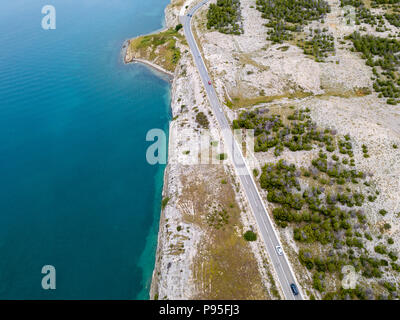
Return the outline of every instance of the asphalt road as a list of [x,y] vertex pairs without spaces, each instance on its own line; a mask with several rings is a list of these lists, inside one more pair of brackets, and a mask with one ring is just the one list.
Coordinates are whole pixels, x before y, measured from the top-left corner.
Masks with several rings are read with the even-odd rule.
[[[276,247],[281,245],[275,229],[262,200],[252,175],[245,162],[243,155],[234,138],[229,124],[222,109],[213,85],[209,85],[210,78],[198,47],[193,36],[191,28],[191,16],[201,7],[206,4],[209,0],[204,0],[186,12],[186,15],[180,17],[184,30],[185,35],[207,93],[210,104],[221,128],[226,146],[228,146],[228,157],[231,157],[236,171],[244,188],[247,198],[255,217],[264,242],[283,291],[286,299],[290,299],[303,300],[302,295],[293,272],[287,259],[285,253],[278,255]],[[295,297],[289,285],[295,283],[299,291],[298,295]]]

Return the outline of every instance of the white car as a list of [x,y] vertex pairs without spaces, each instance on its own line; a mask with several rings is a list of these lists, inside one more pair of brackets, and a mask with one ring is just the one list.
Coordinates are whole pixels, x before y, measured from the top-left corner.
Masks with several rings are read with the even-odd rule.
[[283,251],[281,247],[280,246],[276,246],[276,250],[278,255],[281,256],[283,255]]

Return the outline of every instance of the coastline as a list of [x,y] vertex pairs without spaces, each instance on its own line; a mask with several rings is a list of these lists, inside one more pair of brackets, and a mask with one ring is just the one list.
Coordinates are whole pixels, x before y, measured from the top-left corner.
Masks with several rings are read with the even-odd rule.
[[[256,224],[254,218],[249,212],[243,188],[238,185],[230,161],[216,166],[191,165],[198,162],[198,156],[202,151],[194,143],[204,129],[195,118],[199,112],[207,116],[208,128],[212,134],[211,141],[217,141],[216,152],[224,145],[215,116],[211,110],[201,78],[187,45],[177,40],[177,46],[182,52],[173,74],[151,61],[133,58],[133,53],[127,53],[129,40],[125,44],[124,63],[138,62],[172,77],[171,98],[170,104],[172,120],[169,124],[168,149],[168,157],[163,179],[162,199],[167,200],[162,206],[160,211],[156,253],[149,295],[150,300],[161,300],[172,299],[185,300],[206,298],[211,299],[229,298],[272,299],[274,287],[268,280],[272,275],[260,240],[250,244],[243,240],[242,234]],[[215,227],[206,222],[204,212],[212,213],[206,204],[212,202],[219,206],[227,208],[235,222],[217,233],[223,241],[217,240]],[[181,7],[168,5],[165,10],[165,20],[167,29],[175,27]],[[211,267],[210,263],[216,265],[219,274],[228,274],[221,278],[211,279],[207,270]],[[240,292],[229,290],[231,277],[239,279]],[[216,252],[221,252],[224,260],[234,263],[235,268],[226,268],[227,264],[220,264],[221,258]],[[233,250],[240,253],[239,259],[230,255]],[[219,290],[211,290],[211,286],[220,286]],[[196,187],[203,191],[195,191]]]
[[171,82],[173,80],[174,74],[157,65],[146,60],[138,59],[135,58],[131,60],[133,61],[128,62],[124,62],[127,64],[132,63],[140,63],[152,68],[167,75],[170,79]]
[[[125,40],[122,46],[122,56],[124,64],[136,63],[140,63],[145,65],[165,74],[169,77],[169,81],[172,81],[174,75],[171,71],[166,70],[160,66],[153,63],[149,61],[143,59],[133,58],[128,59],[127,56],[127,49],[130,44],[131,39],[126,39],[128,40]],[[161,32],[167,28],[163,28],[156,32]],[[154,34],[153,32],[149,34]]]
[[[158,76],[171,83],[169,105],[170,111],[173,118],[175,116],[174,107],[172,98],[176,93],[176,79],[175,74],[150,61],[143,59],[128,57],[128,50],[131,40],[143,36],[156,34],[168,30],[169,27],[175,25],[174,19],[170,16],[168,11],[169,5],[167,5],[164,11],[163,26],[159,29],[146,34],[136,36],[136,37],[125,40],[122,45],[121,53],[123,62],[125,65],[138,63],[147,67],[153,72],[158,73]],[[155,236],[156,240],[157,238],[153,269],[151,273],[150,286],[148,293],[150,301],[158,299],[158,293],[159,283],[158,275],[160,275],[162,271],[160,260],[162,256],[160,253],[164,247],[164,240],[165,235],[163,231],[166,223],[165,212],[160,206],[160,212],[159,212],[157,233]],[[170,147],[173,143],[174,129],[173,122],[171,121],[166,125],[168,128],[168,144],[167,163],[163,170],[163,182],[159,198],[163,199],[165,197],[169,195],[169,191],[168,179],[170,171],[170,162],[173,152]]]

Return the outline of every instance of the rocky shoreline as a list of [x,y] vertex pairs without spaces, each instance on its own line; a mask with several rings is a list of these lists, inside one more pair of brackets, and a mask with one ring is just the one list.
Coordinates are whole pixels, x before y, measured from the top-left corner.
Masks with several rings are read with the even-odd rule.
[[[163,206],[160,218],[156,258],[150,291],[150,299],[199,299],[208,298],[275,299],[280,296],[280,289],[275,286],[267,257],[261,240],[249,243],[243,239],[243,233],[249,229],[257,230],[257,225],[247,203],[241,186],[235,179],[230,159],[217,165],[197,164],[198,158],[203,150],[196,144],[202,132],[207,131],[211,132],[211,139],[218,145],[215,150],[222,150],[223,144],[218,125],[209,105],[204,88],[188,47],[182,38],[177,37],[176,47],[180,49],[180,58],[173,73],[161,67],[155,62],[138,57],[138,52],[125,51],[124,62],[129,63],[133,61],[143,63],[169,75],[172,79],[171,98],[171,108],[173,119],[169,126],[168,163],[164,173]],[[213,209],[206,203],[213,203],[212,207],[229,211],[230,219],[235,221],[231,231],[218,230],[206,222]],[[177,24],[179,16],[185,5],[193,5],[196,1],[186,1],[172,0],[165,10],[165,30],[173,30]],[[209,124],[204,128],[198,121],[198,114],[203,114]],[[228,282],[229,277],[242,278],[238,283]],[[215,278],[208,273],[213,268],[220,276]],[[243,252],[240,258],[230,255],[234,251]],[[224,266],[232,258],[232,267]],[[223,237],[222,242],[216,237]],[[126,48],[131,43],[127,41]],[[235,286],[234,291],[229,287]]]
[[[177,190],[183,188],[176,183],[179,178],[179,162],[176,158],[177,153],[174,147],[175,143],[175,139],[178,135],[178,126],[172,121],[169,126],[169,139],[168,162],[164,172],[164,178],[162,194],[163,199],[170,198],[169,203],[161,211],[159,222],[159,227],[156,258],[150,289],[150,299],[186,299],[190,298],[194,288],[187,288],[190,272],[190,262],[195,254],[193,250],[187,255],[186,253],[187,258],[180,260],[186,262],[186,265],[179,264],[173,259],[163,258],[168,257],[169,246],[172,242],[168,240],[168,227],[177,228],[178,223],[170,220],[177,219],[181,215],[174,205],[170,205],[175,201]],[[176,97],[178,91],[182,91],[181,87],[190,79],[176,72],[189,62],[186,61],[191,57],[187,54],[183,57],[174,72],[169,71],[154,62],[136,57],[128,50],[131,40],[127,40],[124,45],[123,59],[125,64],[132,63],[141,63],[167,75],[172,84],[171,91],[171,108],[172,116],[175,117],[178,113],[179,108]],[[170,5],[165,8],[165,27],[160,32],[167,30],[169,28],[174,28],[178,22],[178,16],[179,12]],[[179,276],[180,270],[173,270],[178,267],[186,270],[185,277],[180,276],[179,281],[174,274]],[[194,241],[186,241],[185,246],[195,249]],[[149,35],[158,33],[156,32],[149,34]]]

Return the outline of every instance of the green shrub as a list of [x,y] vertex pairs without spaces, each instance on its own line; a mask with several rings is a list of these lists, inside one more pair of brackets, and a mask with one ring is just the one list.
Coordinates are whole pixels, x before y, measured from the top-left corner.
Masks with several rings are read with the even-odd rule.
[[383,216],[384,216],[388,213],[387,212],[385,209],[381,209],[380,211],[379,209],[379,214]]
[[367,240],[372,241],[373,240],[372,236],[368,233],[365,233],[364,235]]
[[325,277],[323,272],[315,272],[313,276],[313,288],[319,291],[319,292],[323,292],[325,289],[323,283],[323,281]]
[[396,285],[388,282],[384,282],[383,286],[390,292],[396,291]]
[[206,129],[210,128],[209,127],[209,121],[207,117],[203,112],[200,112],[196,114],[196,121],[199,125],[200,126]]
[[391,251],[391,253],[390,251],[388,255],[389,257],[392,261],[396,261],[398,258],[395,252]]
[[400,265],[397,264],[393,262],[391,264],[392,269],[398,272],[400,272]]
[[161,205],[162,211],[166,206],[167,204],[170,199],[169,197],[166,197],[162,199]]
[[250,230],[249,230],[244,233],[244,239],[247,241],[256,241],[257,239],[257,234]]
[[253,172],[254,177],[258,177],[259,173],[258,169],[256,167],[255,169],[254,167]]
[[374,251],[377,253],[382,254],[386,254],[387,252],[387,250],[385,246],[383,245],[378,245],[374,247]]
[[222,160],[226,160],[227,158],[227,154],[225,153],[219,153],[221,154],[217,155],[217,159]]

